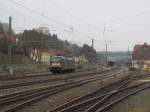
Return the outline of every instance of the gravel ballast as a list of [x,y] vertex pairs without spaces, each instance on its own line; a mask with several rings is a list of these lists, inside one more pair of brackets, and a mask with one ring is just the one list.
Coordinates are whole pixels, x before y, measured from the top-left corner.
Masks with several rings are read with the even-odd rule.
[[79,87],[74,88],[72,89],[66,90],[60,93],[50,96],[32,104],[33,105],[30,105],[18,111],[19,112],[48,112],[48,110],[50,110],[58,106],[71,100],[80,96],[91,92],[97,90],[97,89],[107,85],[115,82],[119,80],[128,75],[128,72],[124,72],[126,73],[123,73],[117,76],[118,77],[113,77],[103,80],[103,84],[99,81],[92,82]]

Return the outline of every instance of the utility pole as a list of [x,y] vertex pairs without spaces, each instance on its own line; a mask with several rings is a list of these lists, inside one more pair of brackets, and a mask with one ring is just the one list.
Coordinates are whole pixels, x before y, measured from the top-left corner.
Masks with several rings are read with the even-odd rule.
[[107,43],[108,43],[112,44],[111,43],[116,41],[103,41],[106,42],[106,53],[105,52],[106,60],[106,64],[107,66],[108,58],[108,44]]
[[106,42],[106,49],[105,53],[106,57],[106,65],[107,67],[108,55],[108,46]]
[[25,45],[24,40],[25,38],[23,34],[22,39],[22,46],[23,50],[22,48],[23,52],[22,63],[25,64]]
[[128,64],[128,68],[130,65],[129,66],[130,62],[129,53],[129,48],[128,46],[128,50],[127,54],[128,52],[127,56],[128,56],[127,62]]
[[12,21],[12,17],[9,17],[9,33],[8,46],[8,51],[9,65],[9,72],[12,76],[13,73],[12,62],[12,49],[11,38],[11,34],[12,30],[11,32]]
[[94,50],[94,39],[92,39],[92,47]]
[[128,61],[129,59],[129,46],[128,48]]

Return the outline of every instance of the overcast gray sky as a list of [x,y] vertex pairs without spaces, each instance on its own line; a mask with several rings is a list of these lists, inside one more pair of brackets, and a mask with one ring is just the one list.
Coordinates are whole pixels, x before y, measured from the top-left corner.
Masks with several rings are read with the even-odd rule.
[[[122,50],[126,51],[129,46],[131,51],[134,44],[136,44],[145,42],[150,43],[150,10],[149,3],[150,5],[150,0],[0,0],[0,21],[4,22],[8,22],[8,17],[12,15],[13,21],[13,27],[16,32],[20,32],[26,29],[30,29],[42,26],[46,26],[49,27],[51,33],[57,33],[59,38],[64,40],[66,39],[74,43],[81,45],[84,43],[91,45],[91,39],[94,38],[95,42],[95,49],[99,51],[105,50],[105,41],[113,41],[110,43],[108,43],[108,50],[113,51],[117,51]],[[37,14],[31,11],[35,11],[39,14]],[[19,3],[18,5],[15,3]],[[25,8],[22,7],[25,6]]]

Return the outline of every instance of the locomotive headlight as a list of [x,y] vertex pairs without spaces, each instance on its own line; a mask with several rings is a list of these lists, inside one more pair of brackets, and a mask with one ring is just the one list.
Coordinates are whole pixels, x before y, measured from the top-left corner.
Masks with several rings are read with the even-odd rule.
[[59,63],[52,63],[52,66],[56,66],[61,67],[61,64]]

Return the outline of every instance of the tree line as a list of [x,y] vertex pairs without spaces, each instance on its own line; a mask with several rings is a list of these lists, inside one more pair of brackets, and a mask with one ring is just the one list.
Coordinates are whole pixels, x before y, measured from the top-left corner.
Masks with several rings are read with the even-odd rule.
[[[48,49],[53,49],[66,51],[69,54],[67,55],[75,56],[84,55],[89,59],[87,60],[92,61],[96,59],[96,51],[90,46],[86,44],[85,44],[81,47],[80,47],[76,44],[69,43],[67,40],[64,41],[58,38],[57,34],[50,34],[52,33],[45,34],[42,32],[37,31],[36,29],[26,30],[25,30],[21,33],[16,34],[15,33],[13,29],[12,30],[11,34],[15,34],[16,36],[17,39],[18,37],[18,40],[17,45],[16,43],[14,47],[13,45],[13,50],[15,50],[19,53],[24,53],[26,48],[31,48]],[[0,43],[0,51],[3,51],[5,47],[5,52],[7,52],[8,48],[8,42],[6,40],[2,40],[1,38]],[[4,24],[0,22],[0,35],[3,35],[8,34],[8,30],[6,27],[6,29],[4,28]],[[8,24],[5,24],[5,26],[9,27],[8,26]]]

